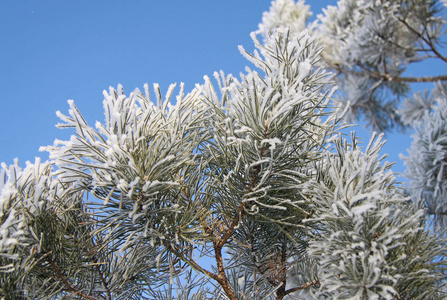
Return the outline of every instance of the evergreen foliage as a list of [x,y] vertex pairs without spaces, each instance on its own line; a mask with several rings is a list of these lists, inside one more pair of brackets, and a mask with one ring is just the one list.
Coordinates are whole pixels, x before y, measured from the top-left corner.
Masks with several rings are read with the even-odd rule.
[[[320,44],[325,46],[322,56],[322,63],[324,67],[336,73],[335,81],[340,90],[336,97],[344,108],[344,120],[350,123],[361,121],[368,127],[379,132],[389,131],[396,127],[407,130],[416,129],[417,133],[413,135],[414,141],[408,156],[403,158],[408,168],[404,175],[411,180],[409,191],[414,202],[426,206],[429,219],[434,219],[435,227],[445,230],[447,224],[444,219],[447,198],[442,188],[445,153],[444,144],[445,120],[441,112],[447,100],[445,90],[446,74],[423,74],[419,76],[405,76],[407,70],[412,64],[434,62],[445,65],[447,59],[442,50],[445,20],[443,8],[445,1],[427,0],[382,0],[378,1],[366,0],[339,0],[336,6],[328,6],[313,23],[308,23],[310,15],[310,7],[302,1],[284,0],[276,0],[264,15],[258,31],[267,41],[271,32],[282,32],[289,26],[291,34],[296,35],[306,27],[316,36]],[[418,84],[433,82],[435,86],[430,90],[419,90],[411,96],[409,91]],[[426,69],[431,70],[428,64]]]
[[434,216],[434,226],[441,228],[447,228],[446,208],[446,169],[447,145],[446,141],[447,133],[447,97],[443,88],[439,85],[439,96],[441,97],[434,108],[433,112],[426,111],[421,121],[415,124],[416,131],[413,136],[413,142],[409,151],[409,157],[401,156],[407,166],[406,175],[411,180],[409,190],[416,202],[427,207],[427,213]]
[[[341,93],[339,99],[348,109],[345,118],[350,122],[363,120],[374,130],[383,131],[406,125],[398,111],[401,101],[407,96],[411,83],[446,81],[447,77],[445,74],[416,77],[405,77],[404,74],[409,65],[433,59],[446,64],[447,58],[441,53],[440,46],[444,31],[445,20],[442,16],[442,5],[436,0],[339,0],[336,6],[329,6],[318,16],[316,21],[306,26],[318,36],[320,43],[326,47],[323,53],[324,66],[338,73],[336,79]],[[309,8],[302,0],[296,3],[292,0],[277,0],[272,3],[270,11],[265,14],[259,31],[267,38],[270,31],[282,31],[286,26],[298,32],[304,28],[309,16]]]
[[[389,163],[379,153],[383,143],[381,136],[374,136],[363,150],[354,134],[350,139],[341,134],[343,113],[350,114],[354,109],[334,100],[334,75],[325,68],[328,51],[320,43],[316,29],[302,30],[309,13],[303,2],[274,1],[272,10],[264,15],[263,41],[252,35],[256,50],[252,54],[240,47],[241,52],[255,67],[236,77],[220,72],[186,95],[182,86],[174,98],[175,85],[171,85],[164,97],[158,85],[150,92],[148,85],[125,96],[122,86],[104,93],[105,120],[91,127],[71,100],[68,115],[57,112],[62,122],[57,126],[74,131],[70,139],[42,148],[50,153],[50,161],[30,163],[22,170],[17,161],[11,166],[2,163],[0,190],[0,296],[8,299],[444,299],[445,240],[424,227],[424,210],[413,204],[396,182]],[[269,32],[276,20],[274,14],[285,15],[281,30]],[[444,159],[442,155],[431,170],[443,174]],[[417,37],[402,27],[410,36],[403,37],[407,46],[416,44]],[[442,174],[430,191],[442,193]],[[444,106],[438,100],[435,119],[441,118]],[[394,53],[390,61],[400,63],[404,54]],[[428,124],[430,117],[427,112],[421,123]],[[367,8],[354,6],[356,11],[365,12]],[[370,24],[359,16],[358,24]],[[371,57],[371,69],[378,62]],[[405,5],[398,13],[407,13]],[[299,23],[287,27],[289,21]],[[350,34],[361,34],[353,29]]]

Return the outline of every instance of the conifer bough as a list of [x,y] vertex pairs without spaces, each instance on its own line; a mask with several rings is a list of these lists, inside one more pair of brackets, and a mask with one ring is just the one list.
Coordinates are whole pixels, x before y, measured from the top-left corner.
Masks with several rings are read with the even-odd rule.
[[349,139],[340,133],[339,103],[333,101],[332,75],[321,66],[322,48],[306,30],[293,35],[287,29],[272,35],[262,43],[253,35],[256,50],[250,54],[241,47],[241,53],[256,67],[237,78],[220,72],[186,95],[181,84],[179,95],[173,97],[175,86],[171,86],[163,98],[159,85],[154,85],[155,104],[151,101],[148,85],[143,93],[137,90],[126,97],[121,86],[104,93],[105,121],[90,127],[71,100],[68,115],[57,113],[62,122],[57,126],[75,131],[70,139],[42,148],[50,153],[50,161],[29,163],[22,169],[17,162],[10,166],[2,164],[0,187],[0,296],[13,299],[278,299],[444,299],[444,240],[424,229],[423,211],[413,206],[394,181],[390,166],[379,153],[383,144],[382,137],[375,135],[362,151],[354,134]]

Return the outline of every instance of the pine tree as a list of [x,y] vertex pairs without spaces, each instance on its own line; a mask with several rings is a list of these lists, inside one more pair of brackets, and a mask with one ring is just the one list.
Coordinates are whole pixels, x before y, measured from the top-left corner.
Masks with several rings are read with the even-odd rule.
[[340,88],[340,100],[348,110],[344,118],[350,122],[362,120],[372,129],[380,131],[387,131],[393,128],[409,125],[401,114],[400,104],[404,99],[406,105],[411,105],[418,97],[407,97],[412,83],[447,81],[447,74],[429,74],[429,76],[405,76],[405,72],[411,64],[434,60],[441,64],[447,63],[447,59],[440,49],[444,30],[445,20],[442,14],[442,5],[436,0],[339,0],[336,6],[329,6],[318,16],[315,22],[308,24],[310,7],[301,0],[296,3],[292,0],[277,0],[272,2],[271,10],[265,13],[258,31],[266,37],[273,31],[283,31],[285,27],[289,27],[295,35],[306,27],[318,35],[319,42],[326,47],[322,54],[325,67],[334,70],[337,74],[337,84]]
[[413,142],[409,151],[409,157],[401,156],[407,166],[406,175],[411,181],[409,190],[415,201],[427,207],[427,214],[434,217],[434,225],[439,228],[447,229],[446,206],[447,191],[445,170],[446,164],[447,150],[446,145],[447,131],[447,100],[445,88],[439,84],[437,91],[438,98],[437,103],[432,112],[426,110],[420,122],[414,122],[416,130],[413,136]]
[[[441,50],[441,43],[445,33],[444,26],[446,22],[442,9],[446,2],[427,0],[422,1],[406,0],[360,1],[342,0],[337,2],[337,6],[328,6],[315,22],[309,24],[310,8],[303,1],[283,0],[276,0],[264,15],[258,31],[266,40],[271,32],[283,32],[285,28],[290,28],[291,35],[296,35],[306,27],[317,36],[320,43],[325,46],[322,63],[327,68],[336,72],[335,82],[340,88],[337,98],[345,108],[344,119],[349,123],[363,120],[370,129],[382,131],[389,131],[394,127],[416,130],[408,157],[401,156],[408,168],[404,174],[410,182],[408,191],[414,203],[426,207],[427,218],[440,230],[446,230],[445,209],[447,199],[444,185],[445,145],[445,117],[443,112],[447,99],[445,89],[446,76],[437,74],[412,77],[404,76],[409,65],[436,60],[440,65],[447,62]],[[415,85],[426,82],[435,82],[434,88],[430,90],[418,91],[409,97],[411,84]]]
[[241,48],[241,52],[255,67],[238,78],[220,72],[186,95],[182,84],[178,95],[174,97],[175,84],[163,96],[157,84],[151,92],[146,84],[144,93],[136,90],[126,97],[121,86],[104,93],[105,122],[89,126],[72,100],[68,115],[57,112],[62,122],[57,126],[75,131],[71,138],[42,149],[50,152],[50,161],[29,163],[22,170],[17,162],[10,166],[2,164],[0,195],[0,295],[7,299],[155,299],[443,299],[445,240],[425,230],[424,211],[412,204],[396,182],[390,166],[379,153],[383,142],[381,136],[374,136],[363,150],[354,134],[349,139],[342,134],[341,104],[334,100],[334,76],[323,67],[322,56],[323,48],[309,32],[292,33],[286,28],[260,40],[253,34],[256,51],[250,53]]

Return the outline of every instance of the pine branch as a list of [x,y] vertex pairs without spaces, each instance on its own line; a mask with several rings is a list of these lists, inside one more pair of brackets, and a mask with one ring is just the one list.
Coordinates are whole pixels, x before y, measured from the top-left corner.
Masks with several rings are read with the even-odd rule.
[[107,282],[106,281],[104,275],[99,266],[97,257],[94,254],[92,258],[95,265],[95,266],[102,282],[104,288],[105,288],[107,295],[107,299],[110,300],[112,299],[111,292]]
[[395,82],[400,82],[417,83],[430,82],[447,81],[447,75],[430,76],[424,77],[403,77],[397,76],[399,77],[394,77],[388,74],[379,74],[379,77],[384,78],[388,81]]
[[[223,233],[219,239],[214,239],[213,241],[215,254],[215,258],[218,270],[217,279],[216,279],[222,287],[230,299],[237,299],[237,295],[229,284],[228,279],[225,273],[225,267],[223,263],[222,251],[223,247],[227,242],[233,234],[236,228],[240,221],[244,218],[245,214],[245,202],[241,202],[236,213],[235,214],[231,223],[224,233]],[[257,166],[254,171],[251,179],[249,184],[247,188],[247,193],[251,192],[256,184],[259,180],[260,166]],[[263,135],[264,139],[267,137],[268,125],[267,123]],[[266,147],[261,147],[260,152],[260,157],[262,158]]]
[[[104,275],[100,268],[100,263],[97,256],[94,254],[99,250],[90,247],[96,247],[93,237],[91,241],[92,245],[88,244],[85,243],[79,240],[75,242],[83,245],[83,246],[91,249],[87,254],[87,256],[90,256],[94,264],[103,286],[106,291],[107,297],[108,300],[112,299],[111,291]],[[76,237],[72,235],[71,236],[72,239],[76,239]]]
[[173,247],[171,246],[169,246],[170,251],[175,255],[181,260],[186,263],[194,269],[203,274],[217,281],[218,281],[218,276],[212,272],[211,272],[206,269],[202,267],[196,262],[190,259],[185,257],[183,254]]
[[[231,286],[228,281],[228,279],[225,273],[225,267],[223,263],[222,250],[222,246],[219,246],[220,242],[218,242],[214,244],[215,256],[218,272],[216,281],[219,283],[229,298],[231,300],[238,300],[238,298],[236,294]],[[226,231],[230,233],[230,230]],[[233,230],[231,231],[234,231],[234,227]]]
[[222,249],[223,247],[234,232],[240,220],[242,220],[245,215],[245,203],[243,202],[242,201],[238,208],[238,211],[236,212],[234,217],[230,225],[227,229],[218,240],[215,240],[215,247]]
[[221,237],[221,238],[213,240],[214,247],[215,257],[218,273],[215,279],[222,287],[226,293],[228,297],[232,300],[238,300],[237,296],[233,289],[230,285],[227,277],[225,273],[225,267],[223,263],[222,251],[223,247],[227,242],[234,232],[241,219],[245,216],[245,203],[241,202],[235,215],[229,227]]
[[447,58],[442,55],[436,48],[433,43],[433,42],[429,36],[427,38],[415,29],[409,24],[408,24],[406,20],[401,18],[397,18],[397,20],[398,20],[403,24],[411,31],[423,40],[430,48],[430,49],[437,57],[445,62],[447,62]]
[[286,290],[285,295],[286,295],[302,290],[318,284],[320,283],[320,280],[315,280],[315,281],[307,283],[307,284],[297,287]]
[[280,264],[279,267],[280,267],[279,272],[279,278],[281,281],[281,285],[277,292],[277,300],[282,300],[286,295],[286,283],[287,275],[286,277],[287,269],[287,243],[283,242],[281,250]]
[[72,286],[71,286],[67,279],[61,272],[54,261],[51,258],[51,252],[53,251],[47,252],[48,256],[46,258],[47,262],[51,265],[57,276],[64,284],[68,291],[72,292],[72,293],[80,296],[90,300],[97,300],[97,299],[90,296],[81,292],[82,291],[78,291]]
[[[367,68],[359,64],[356,64],[361,68],[373,78],[381,79],[385,79],[387,81],[394,82],[398,82],[419,83],[430,82],[447,81],[447,75],[428,76],[424,77],[407,77],[395,76],[385,73],[381,73]],[[349,70],[338,65],[333,65],[330,67],[335,69],[341,73],[349,73],[360,77],[364,77],[365,75],[364,73],[353,70]]]

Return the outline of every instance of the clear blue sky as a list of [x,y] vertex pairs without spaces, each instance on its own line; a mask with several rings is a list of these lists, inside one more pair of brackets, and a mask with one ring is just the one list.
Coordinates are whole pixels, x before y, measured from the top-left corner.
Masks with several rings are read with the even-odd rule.
[[[144,83],[160,83],[162,90],[166,90],[170,83],[185,82],[187,90],[192,89],[195,83],[203,83],[203,77],[221,69],[227,73],[239,74],[248,63],[239,53],[237,46],[242,45],[248,49],[253,49],[249,33],[256,29],[264,11],[269,10],[270,0],[232,0],[218,1],[202,0],[186,1],[114,0],[110,1],[26,0],[3,0],[0,4],[0,113],[0,162],[12,163],[16,156],[23,166],[26,160],[34,161],[35,155],[47,159],[47,154],[37,152],[40,146],[53,144],[54,138],[67,139],[71,132],[54,128],[58,120],[54,111],[68,112],[67,99],[73,99],[90,124],[103,119],[102,102],[102,91],[121,82],[127,95],[136,88],[142,89]],[[395,171],[405,170],[397,155],[401,152],[405,153],[411,141],[408,135],[390,135],[385,151],[391,154],[390,161],[398,161]],[[335,5],[336,1],[315,1],[308,1],[314,14],[321,13],[321,8],[329,4]],[[368,140],[369,131],[362,131],[361,136]]]

